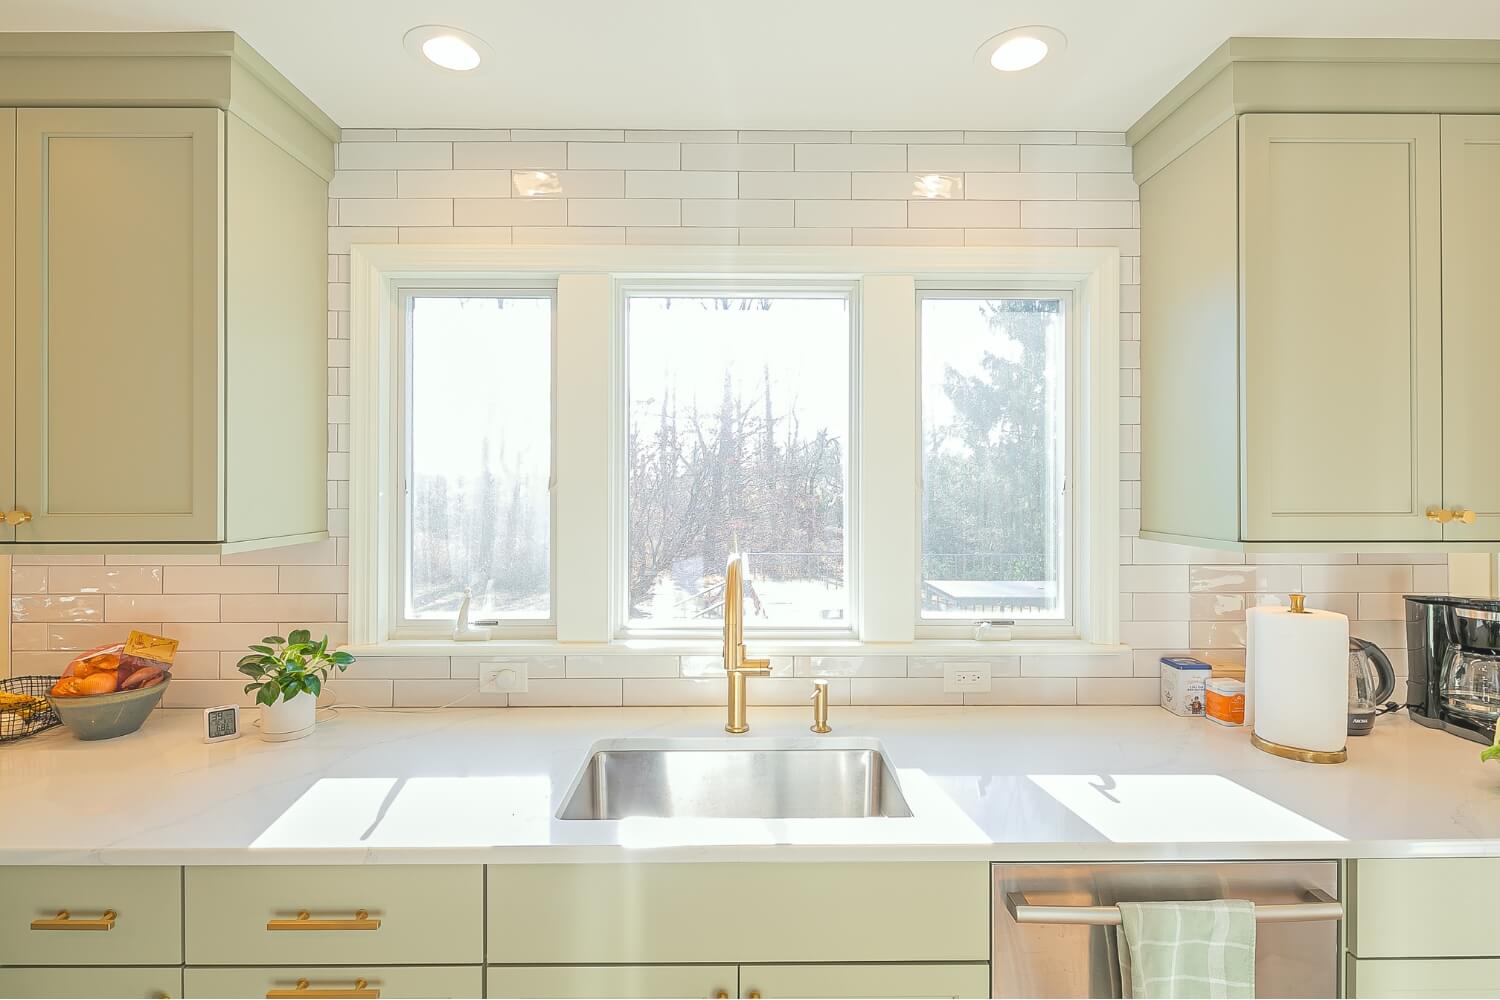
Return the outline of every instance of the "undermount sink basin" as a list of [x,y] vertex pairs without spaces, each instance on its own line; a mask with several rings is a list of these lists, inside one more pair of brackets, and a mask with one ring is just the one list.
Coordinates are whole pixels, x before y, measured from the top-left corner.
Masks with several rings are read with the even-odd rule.
[[609,740],[595,744],[557,813],[560,820],[617,820],[637,817],[762,819],[911,817],[894,770],[878,742],[855,740],[761,740],[736,738],[719,740]]

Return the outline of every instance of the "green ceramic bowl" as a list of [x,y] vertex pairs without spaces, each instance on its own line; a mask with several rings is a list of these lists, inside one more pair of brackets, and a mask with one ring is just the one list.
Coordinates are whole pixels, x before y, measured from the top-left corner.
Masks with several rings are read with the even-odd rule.
[[49,698],[63,724],[80,740],[105,740],[133,733],[140,728],[160,701],[169,683],[170,679],[151,687],[86,697]]

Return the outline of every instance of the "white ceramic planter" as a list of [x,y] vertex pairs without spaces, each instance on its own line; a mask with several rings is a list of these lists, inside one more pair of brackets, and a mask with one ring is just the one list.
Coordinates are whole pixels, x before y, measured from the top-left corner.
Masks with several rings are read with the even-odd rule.
[[260,733],[263,741],[276,742],[295,740],[310,735],[316,724],[316,698],[304,692],[297,695],[289,701],[280,699],[271,705],[260,707]]

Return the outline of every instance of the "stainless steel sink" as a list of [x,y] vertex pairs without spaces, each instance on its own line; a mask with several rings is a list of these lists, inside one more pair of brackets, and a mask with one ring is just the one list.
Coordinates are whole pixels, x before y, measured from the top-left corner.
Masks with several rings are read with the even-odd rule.
[[560,820],[618,820],[632,817],[774,819],[908,817],[912,816],[890,762],[877,742],[856,740],[611,740],[595,744],[557,813]]

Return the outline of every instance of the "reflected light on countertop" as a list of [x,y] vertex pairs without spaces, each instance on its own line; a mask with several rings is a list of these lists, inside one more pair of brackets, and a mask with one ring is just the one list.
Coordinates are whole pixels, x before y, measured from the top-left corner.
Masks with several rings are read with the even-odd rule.
[[316,781],[253,841],[252,848],[423,846],[480,846],[515,840],[545,843],[550,816],[551,782],[546,775],[532,776],[443,776],[399,778],[323,778]]
[[1170,774],[1166,775],[1028,775],[1029,780],[1113,843],[1201,841],[1205,842],[1280,842],[1341,841],[1346,838],[1223,776],[1210,774]]

